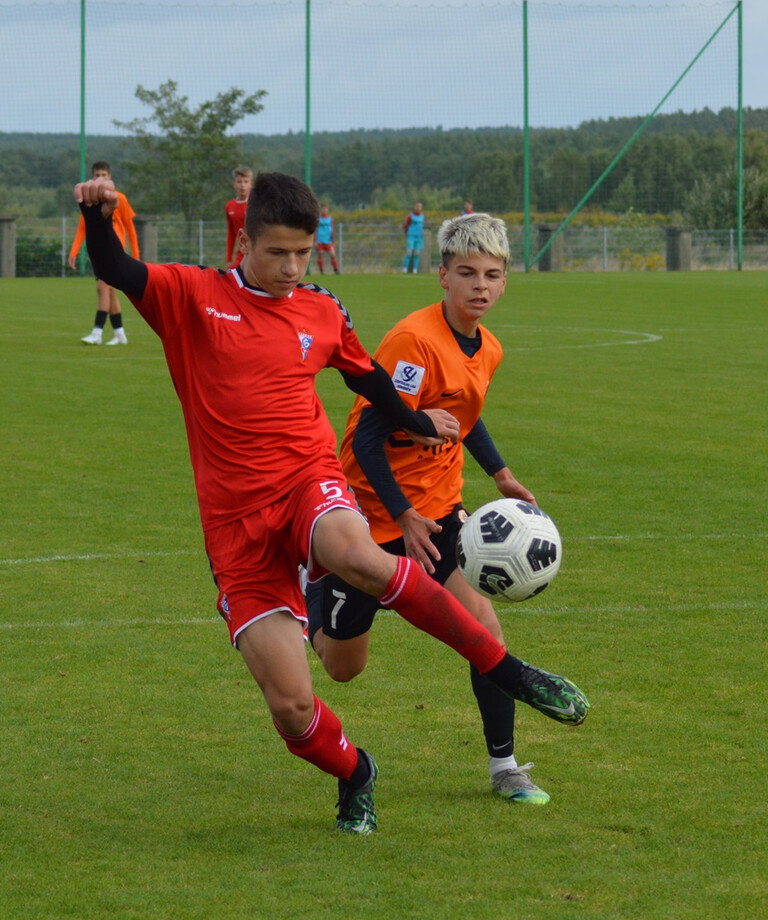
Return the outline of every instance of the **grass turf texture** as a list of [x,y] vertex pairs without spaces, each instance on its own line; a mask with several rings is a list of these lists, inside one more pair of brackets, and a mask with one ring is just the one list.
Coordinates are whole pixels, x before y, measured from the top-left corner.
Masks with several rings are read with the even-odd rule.
[[[505,345],[506,360],[493,383],[484,418],[511,467],[558,523],[566,553],[557,581],[534,601],[499,607],[509,647],[537,664],[569,675],[586,691],[594,707],[584,727],[571,731],[519,706],[517,759],[537,761],[534,779],[553,796],[546,809],[508,806],[490,795],[484,744],[464,662],[393,616],[381,616],[374,627],[370,668],[350,685],[335,685],[310,656],[318,693],[341,715],[350,739],[375,753],[382,771],[376,797],[381,831],[364,841],[334,832],[335,782],[287,754],[270,723],[266,708],[213,611],[214,593],[202,547],[181,416],[156,338],[127,306],[128,348],[85,347],[96,300],[88,280],[0,280],[0,335],[3,417],[0,541],[2,692],[0,711],[0,916],[11,918],[414,918],[689,918],[764,915],[768,815],[764,796],[766,656],[766,274],[650,275],[515,275],[487,323]],[[341,276],[331,285],[351,310],[362,340],[371,349],[396,318],[439,297],[436,278]],[[334,424],[340,429],[351,401],[337,374],[326,371],[318,384]],[[496,494],[470,459],[464,497],[474,507]]]

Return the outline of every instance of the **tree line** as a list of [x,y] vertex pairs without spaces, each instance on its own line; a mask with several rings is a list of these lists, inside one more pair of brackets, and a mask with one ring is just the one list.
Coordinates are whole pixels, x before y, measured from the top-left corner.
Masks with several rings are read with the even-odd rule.
[[[476,209],[500,213],[524,210],[524,136],[518,127],[475,129],[366,130],[315,134],[312,138],[311,180],[317,194],[337,209],[406,209],[418,198],[430,209],[451,209],[470,197]],[[169,108],[180,111],[175,85],[170,82],[154,92],[140,88],[155,114],[121,126],[130,135],[88,137],[89,158],[110,160],[118,186],[125,186],[137,210],[188,219],[221,219],[224,202],[231,196],[229,173],[240,161],[258,169],[276,169],[304,177],[304,134],[277,135],[237,134],[228,131],[245,112],[258,111],[260,94],[247,95],[234,89],[186,116],[179,128],[163,135],[152,127]],[[700,228],[735,225],[737,132],[736,111],[727,109],[657,116],[595,190],[587,207],[617,213],[678,215]],[[587,121],[574,128],[535,128],[530,130],[530,202],[534,211],[567,214],[581,200],[644,120],[639,117]],[[72,212],[71,187],[79,175],[78,135],[0,134],[0,212],[33,217],[51,217]],[[749,229],[768,229],[768,108],[744,110],[745,224]]]

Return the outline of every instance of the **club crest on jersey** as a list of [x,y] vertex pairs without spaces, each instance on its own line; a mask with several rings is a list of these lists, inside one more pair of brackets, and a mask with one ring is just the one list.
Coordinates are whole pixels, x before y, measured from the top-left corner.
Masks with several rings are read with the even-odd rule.
[[306,329],[297,332],[301,347],[302,355],[302,361],[306,360],[307,354],[313,343],[314,335],[310,334]]

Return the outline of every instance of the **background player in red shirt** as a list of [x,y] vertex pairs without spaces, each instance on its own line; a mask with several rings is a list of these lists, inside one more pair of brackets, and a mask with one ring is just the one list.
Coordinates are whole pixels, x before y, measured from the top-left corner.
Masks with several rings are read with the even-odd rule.
[[238,233],[244,226],[248,199],[253,183],[253,173],[249,167],[241,166],[234,169],[232,173],[233,185],[236,194],[234,198],[227,202],[225,209],[227,228],[226,257],[227,267],[231,268],[237,265],[242,257],[237,244]]
[[[456,538],[466,514],[462,504],[464,443],[502,495],[535,503],[535,497],[517,481],[501,457],[483,423],[481,413],[490,382],[503,356],[500,342],[481,322],[504,293],[510,252],[504,222],[487,214],[472,214],[444,221],[437,235],[442,259],[439,274],[444,300],[405,316],[383,339],[374,357],[392,376],[400,395],[411,408],[440,407],[457,417],[461,425],[460,441],[426,449],[401,432],[361,397],[357,397],[349,417],[340,454],[342,466],[377,543],[390,553],[406,555],[416,560],[502,642],[502,630],[490,600],[474,590],[457,570]],[[309,637],[331,677],[348,681],[366,668],[370,631],[380,601],[330,575],[308,589]],[[471,683],[480,710],[490,762],[491,785],[495,793],[508,800],[528,804],[547,804],[550,796],[533,783],[527,771],[533,764],[519,765],[514,754],[514,702],[472,666]]]
[[306,616],[298,569],[303,564],[311,581],[333,570],[358,588],[375,595],[410,622],[454,648],[506,692],[559,721],[578,725],[587,715],[589,702],[569,680],[541,671],[514,657],[449,594],[409,559],[389,555],[375,544],[350,492],[335,452],[335,437],[315,390],[315,376],[324,367],[336,367],[352,390],[365,397],[397,425],[437,444],[459,437],[459,423],[442,409],[413,412],[399,397],[388,374],[361,347],[346,309],[333,295],[316,285],[303,283],[320,211],[316,197],[304,183],[288,175],[259,174],[249,199],[244,233],[239,236],[242,263],[227,272],[202,267],[146,264],[127,256],[111,228],[111,215],[117,200],[111,181],[99,179],[76,185],[74,194],[86,218],[88,252],[100,275],[124,291],[160,338],[184,416],[207,553],[219,590],[217,607],[229,626],[230,636],[264,695],[275,726],[290,751],[339,779],[338,828],[346,832],[366,834],[377,828],[372,794],[378,771],[372,756],[347,741],[338,717],[315,696],[302,634]]
[[[80,340],[86,344],[101,345],[104,327],[108,317],[114,331],[113,338],[105,344],[111,346],[128,344],[123,325],[121,306],[115,289],[97,277],[97,298],[98,304],[93,330]],[[117,192],[118,204],[113,215],[113,223],[117,234],[124,247],[127,241],[135,258],[140,257],[138,240],[133,220],[135,213],[124,194]],[[85,237],[85,224],[81,215],[68,258],[68,263],[71,269],[76,269],[76,260]],[[110,164],[105,161],[95,161],[92,166],[92,178],[111,178]]]

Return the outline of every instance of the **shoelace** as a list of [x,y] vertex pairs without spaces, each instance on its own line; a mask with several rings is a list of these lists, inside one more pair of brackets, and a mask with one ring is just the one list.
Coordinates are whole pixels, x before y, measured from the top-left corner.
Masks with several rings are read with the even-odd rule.
[[517,776],[523,779],[525,784],[527,784],[531,787],[534,787],[535,785],[526,771],[533,769],[535,765],[532,761],[523,765],[519,765],[515,768],[509,768],[501,772],[501,775],[508,774]]

